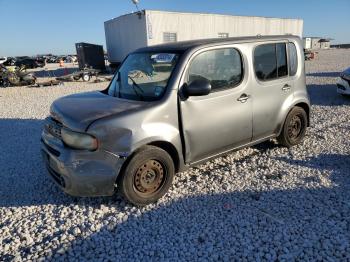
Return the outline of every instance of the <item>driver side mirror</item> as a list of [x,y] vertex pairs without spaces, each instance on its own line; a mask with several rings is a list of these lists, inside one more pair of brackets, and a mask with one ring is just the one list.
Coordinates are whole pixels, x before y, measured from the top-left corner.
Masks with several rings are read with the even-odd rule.
[[188,96],[203,96],[208,95],[211,91],[211,85],[209,81],[210,80],[202,79],[196,79],[189,84],[185,84],[183,88],[184,94]]

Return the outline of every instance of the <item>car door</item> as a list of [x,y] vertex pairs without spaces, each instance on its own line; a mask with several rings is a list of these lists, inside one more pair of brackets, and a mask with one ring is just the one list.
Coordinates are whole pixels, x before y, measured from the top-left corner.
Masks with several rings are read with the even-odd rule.
[[253,93],[253,139],[257,140],[265,138],[275,134],[281,125],[283,125],[283,119],[281,119],[282,112],[286,111],[286,107],[290,106],[291,101],[293,101],[293,83],[288,74],[288,64],[286,43],[282,41],[283,42],[258,44],[253,50],[253,63],[255,74],[255,81]]
[[249,143],[252,137],[252,102],[250,94],[252,92],[247,84],[244,69],[248,67],[244,63],[243,55],[236,45],[236,47],[217,48],[201,51],[193,55],[187,67],[184,82],[188,84],[197,79],[209,79],[212,89],[209,95],[201,96],[184,97],[180,101],[181,121],[183,133],[183,138],[185,146],[185,159],[186,163],[194,163],[242,144]]

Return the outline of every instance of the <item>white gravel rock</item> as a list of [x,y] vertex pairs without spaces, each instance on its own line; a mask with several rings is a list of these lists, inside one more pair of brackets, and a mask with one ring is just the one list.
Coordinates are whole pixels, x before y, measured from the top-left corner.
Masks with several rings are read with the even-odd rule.
[[47,175],[40,156],[39,143],[43,121],[48,114],[50,105],[57,98],[68,94],[105,88],[107,83],[90,84],[82,83],[67,83],[63,86],[32,89],[19,87],[0,90],[0,140],[2,152],[0,158],[0,261],[47,260],[92,261],[177,260],[270,261],[313,260],[350,261],[350,99],[336,94],[336,80],[338,73],[350,66],[350,50],[328,50],[320,52],[316,60],[306,62],[308,90],[313,104],[312,109],[311,126],[303,143],[289,150],[278,146],[272,141],[227,155],[177,175],[169,193],[155,204],[140,209],[130,206],[117,196],[106,198],[74,198],[64,195],[53,183]]

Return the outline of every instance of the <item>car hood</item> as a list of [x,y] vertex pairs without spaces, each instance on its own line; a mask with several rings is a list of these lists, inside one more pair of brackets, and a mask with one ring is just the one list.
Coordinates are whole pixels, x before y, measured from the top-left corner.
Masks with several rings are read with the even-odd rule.
[[349,68],[343,71],[343,74],[350,76],[350,66]]
[[102,93],[102,92],[95,91],[93,92],[89,92],[66,96],[55,101],[52,105],[50,111],[52,117],[60,122],[65,126],[73,130],[82,132],[86,131],[89,125],[93,122],[99,119],[113,115],[135,110],[146,105],[148,103],[139,101],[122,100]]

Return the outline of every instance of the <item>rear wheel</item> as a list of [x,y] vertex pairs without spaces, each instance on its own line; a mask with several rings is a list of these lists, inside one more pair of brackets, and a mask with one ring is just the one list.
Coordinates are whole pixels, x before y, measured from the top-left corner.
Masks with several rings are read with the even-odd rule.
[[277,139],[279,143],[288,148],[298,144],[302,141],[305,136],[308,123],[307,115],[304,109],[300,107],[294,107],[288,114],[286,119],[281,133]]
[[84,79],[82,80],[86,82],[90,81],[91,77],[90,74],[83,74],[82,79]]
[[159,148],[152,146],[148,146],[138,152],[131,158],[122,174],[118,184],[125,199],[134,204],[139,206],[143,206],[155,202],[167,192],[172,183],[175,172],[174,164],[169,154],[165,151]]

